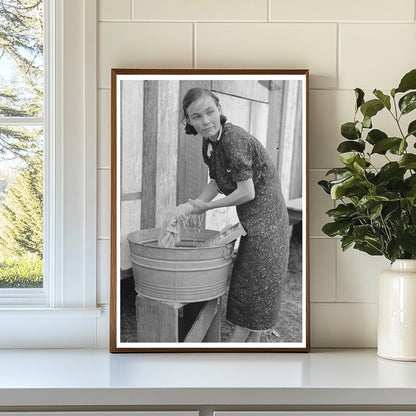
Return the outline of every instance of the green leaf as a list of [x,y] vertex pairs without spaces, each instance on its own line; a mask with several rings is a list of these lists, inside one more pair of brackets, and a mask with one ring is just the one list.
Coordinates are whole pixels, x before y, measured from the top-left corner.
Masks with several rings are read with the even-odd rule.
[[375,248],[373,244],[370,244],[370,242],[356,242],[354,246],[354,248],[367,253],[367,254],[375,256],[382,255],[381,246],[380,248],[376,247]]
[[347,234],[352,224],[348,221],[340,221],[338,222],[334,222],[325,224],[322,228],[322,231],[327,235],[331,237],[336,237],[334,236],[338,235],[342,236]]
[[416,108],[416,92],[411,92],[403,96],[399,101],[399,107],[402,114],[406,114],[412,111]]
[[337,148],[337,151],[341,153],[349,152],[353,151],[362,152],[365,150],[365,142],[361,140],[357,140],[359,141],[347,141],[341,142]]
[[326,176],[331,175],[329,174],[344,175],[347,173],[350,173],[351,171],[352,170],[346,167],[342,167],[344,168],[335,168],[331,169],[326,172]]
[[355,161],[359,159],[360,157],[358,153],[356,152],[346,152],[339,155],[339,158],[342,163],[349,167],[352,167]]
[[352,246],[354,242],[354,238],[351,236],[347,236],[349,235],[342,237],[341,242],[341,246],[343,251],[344,251]]
[[361,137],[361,135],[359,129],[357,129],[357,123],[355,122],[348,122],[341,125],[341,135],[347,139],[350,140],[355,140]]
[[388,150],[395,146],[399,147],[402,140],[402,139],[394,137],[389,137],[379,141],[375,144],[371,153],[374,154],[385,154],[387,150]]
[[402,256],[402,251],[400,247],[399,243],[397,239],[393,239],[388,243],[387,248],[387,253],[386,257],[391,261],[395,261],[397,258],[401,258]]
[[335,208],[327,211],[326,214],[330,217],[336,220],[348,218],[354,215],[357,211],[354,205],[350,203],[348,204],[340,204]]
[[412,254],[416,254],[416,227],[414,226],[410,226],[412,227],[407,227],[400,235],[398,239],[398,241],[401,247],[406,251]]
[[364,102],[364,96],[365,94],[363,90],[359,88],[355,88],[356,102],[356,111],[359,109]]
[[318,185],[322,187],[324,191],[328,194],[330,194],[330,186],[329,182],[325,180],[322,180],[318,182]]
[[343,196],[345,195],[345,191],[350,188],[355,186],[357,184],[358,180],[356,177],[352,176],[350,178],[344,179],[339,183],[336,184],[331,187],[331,198],[335,200],[339,199]]
[[360,174],[364,174],[366,166],[366,160],[361,158],[358,159],[353,162],[353,167],[354,171]]
[[410,154],[406,154],[401,157],[398,162],[400,166],[401,167],[407,169],[416,169],[416,155],[414,154],[408,153]]
[[416,137],[416,120],[415,120],[411,122],[408,127],[408,135],[412,135]]
[[383,201],[387,201],[389,200],[387,197],[379,195],[366,195],[361,198],[361,199],[357,206],[357,207],[360,211],[364,212],[368,209],[369,209]]
[[364,116],[364,118],[362,124],[364,128],[372,128],[372,122],[371,117],[367,116]]
[[373,145],[374,145],[381,140],[386,138],[389,136],[384,132],[383,131],[376,129],[374,129],[370,131],[367,136],[366,141]]
[[400,139],[400,143],[393,146],[389,149],[390,153],[398,155],[402,155],[406,149],[407,149],[408,145],[407,141],[404,139]]
[[365,118],[370,118],[376,115],[379,111],[383,109],[384,107],[383,103],[381,102],[377,99],[373,99],[373,100],[368,101],[363,104],[360,109]]
[[404,75],[400,82],[399,87],[395,89],[395,93],[400,92],[405,92],[412,89],[416,89],[416,69],[412,69],[411,71]]
[[372,234],[373,231],[371,226],[369,225],[361,225],[354,227],[353,232],[352,234],[356,241],[359,240],[364,241],[366,236],[368,236],[368,234]]
[[379,178],[383,181],[387,181],[394,177],[403,178],[404,175],[406,171],[406,169],[400,167],[399,163],[395,162],[390,162],[386,164],[380,169],[380,170],[378,174]]
[[389,111],[391,108],[391,103],[390,98],[389,96],[384,94],[381,90],[374,89],[373,94],[381,101],[385,108],[386,107]]
[[379,204],[377,204],[371,208],[370,209],[370,219],[374,220],[380,217],[382,212],[383,206],[380,202]]

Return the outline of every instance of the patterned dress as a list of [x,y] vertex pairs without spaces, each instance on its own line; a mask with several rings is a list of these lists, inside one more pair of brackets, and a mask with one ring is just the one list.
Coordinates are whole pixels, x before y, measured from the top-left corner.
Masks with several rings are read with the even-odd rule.
[[215,180],[220,192],[227,195],[233,192],[237,187],[236,182],[252,178],[255,190],[255,199],[237,206],[237,216],[248,234],[241,238],[237,256],[232,273],[228,298],[226,319],[235,324],[256,331],[269,329],[275,325],[279,313],[283,280],[287,269],[289,248],[288,215],[276,170],[266,150],[258,140],[243,129],[230,123],[225,123],[220,138],[213,146],[214,150],[209,156],[207,152],[210,141],[204,138],[202,147],[204,162],[208,165],[210,178]]

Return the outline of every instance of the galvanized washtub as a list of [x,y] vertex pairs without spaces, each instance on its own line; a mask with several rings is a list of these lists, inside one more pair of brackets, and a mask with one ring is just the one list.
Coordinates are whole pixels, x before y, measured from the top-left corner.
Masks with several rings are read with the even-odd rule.
[[136,231],[127,236],[130,246],[130,256],[133,266],[133,271],[136,293],[153,300],[184,303],[204,301],[217,298],[224,294],[227,288],[229,272],[232,266],[232,258],[234,242],[221,246],[197,247],[196,244],[214,236],[219,231],[205,230],[198,233],[182,231],[180,245],[173,248],[158,247],[159,229],[154,228]]

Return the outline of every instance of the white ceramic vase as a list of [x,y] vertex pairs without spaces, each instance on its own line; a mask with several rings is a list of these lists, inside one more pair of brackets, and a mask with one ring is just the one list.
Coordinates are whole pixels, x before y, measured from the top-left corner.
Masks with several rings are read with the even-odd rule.
[[406,361],[416,361],[416,260],[397,260],[392,264],[390,269],[382,272],[379,279],[378,325],[378,356],[388,359]]

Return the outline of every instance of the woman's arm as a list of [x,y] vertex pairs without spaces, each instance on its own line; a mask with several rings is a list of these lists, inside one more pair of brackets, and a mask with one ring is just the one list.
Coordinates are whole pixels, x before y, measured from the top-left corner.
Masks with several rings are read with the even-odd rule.
[[237,182],[237,187],[232,193],[225,197],[217,200],[211,201],[206,201],[199,198],[195,200],[188,200],[194,207],[192,213],[197,214],[203,213],[208,210],[216,208],[234,206],[240,205],[249,201],[255,198],[255,193],[254,184],[252,178],[244,181]]
[[204,202],[208,202],[215,198],[218,194],[218,190],[216,182],[212,179],[205,187],[202,192],[197,199],[202,201]]

